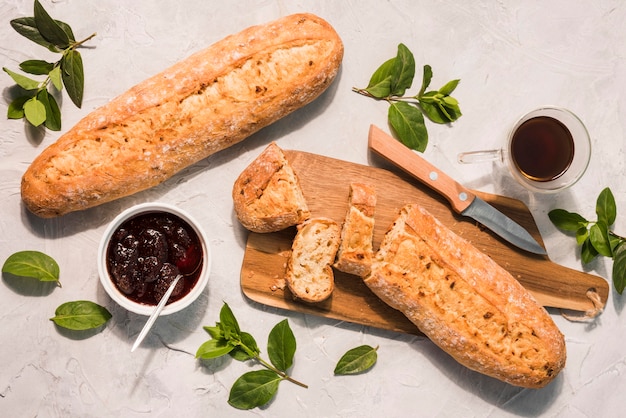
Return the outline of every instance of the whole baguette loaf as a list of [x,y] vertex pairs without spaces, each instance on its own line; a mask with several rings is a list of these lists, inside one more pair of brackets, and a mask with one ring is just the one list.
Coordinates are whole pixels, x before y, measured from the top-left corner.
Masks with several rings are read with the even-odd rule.
[[276,232],[301,223],[309,217],[310,213],[297,176],[283,152],[276,143],[272,141],[262,153],[245,168],[235,181],[232,192],[232,196],[236,215],[244,227],[253,232],[261,233]]
[[324,301],[331,295],[334,289],[334,273],[332,267],[339,246],[340,234],[340,226],[333,219],[322,217],[308,219],[297,226],[297,232],[292,244],[292,250],[287,265],[285,280],[294,298],[311,303]]
[[95,206],[157,185],[184,168],[238,142],[282,117],[314,100],[328,87],[337,75],[343,56],[343,45],[337,33],[326,21],[312,14],[295,14],[261,25],[248,28],[239,33],[229,36],[133,87],[107,104],[89,114],[38,156],[23,175],[21,189],[23,202],[30,211],[42,217],[53,217]]
[[371,290],[389,305],[400,311],[437,345],[466,367],[514,385],[531,388],[540,388],[552,381],[565,365],[566,353],[564,337],[543,307],[505,270],[469,243],[451,231],[418,205],[408,205],[403,208],[392,226],[386,234],[373,262],[371,274],[363,280]]

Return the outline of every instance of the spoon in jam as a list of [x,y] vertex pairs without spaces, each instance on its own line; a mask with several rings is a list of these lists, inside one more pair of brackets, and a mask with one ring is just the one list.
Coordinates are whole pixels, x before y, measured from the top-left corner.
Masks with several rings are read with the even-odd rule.
[[172,282],[167,290],[159,302],[138,336],[130,351],[134,352],[146,336],[167,303],[177,284],[180,279],[195,273],[202,263],[201,261],[194,258],[192,255],[191,246],[184,257],[177,262],[177,266],[183,274],[178,274]]

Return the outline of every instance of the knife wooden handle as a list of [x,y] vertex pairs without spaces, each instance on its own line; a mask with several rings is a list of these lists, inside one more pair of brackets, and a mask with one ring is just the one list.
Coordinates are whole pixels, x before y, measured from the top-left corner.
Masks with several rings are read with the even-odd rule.
[[368,144],[370,149],[422,182],[445,197],[450,203],[455,212],[460,213],[464,210],[471,204],[475,197],[473,193],[458,183],[446,174],[432,165],[418,154],[410,149],[394,138],[372,124],[369,131]]

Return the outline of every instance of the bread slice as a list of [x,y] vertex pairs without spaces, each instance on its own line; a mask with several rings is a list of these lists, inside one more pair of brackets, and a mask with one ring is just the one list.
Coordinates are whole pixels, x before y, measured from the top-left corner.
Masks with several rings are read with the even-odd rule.
[[25,206],[38,216],[48,218],[91,207],[156,186],[186,167],[243,140],[268,125],[311,102],[324,92],[336,77],[343,57],[343,44],[337,33],[328,22],[313,14],[297,13],[263,24],[252,26],[219,41],[138,84],[88,115],[41,153],[32,163],[22,178],[21,193]]
[[261,233],[275,232],[298,224],[309,218],[310,213],[296,174],[278,145],[273,141],[266,148],[252,163],[246,167],[235,181],[232,192],[235,212],[242,225],[251,231]]
[[374,215],[377,197],[374,187],[363,183],[351,183],[348,210],[342,227],[340,244],[334,267],[341,271],[362,277],[366,276],[370,271],[373,254]]
[[555,378],[565,365],[566,353],[564,337],[546,311],[520,283],[489,257],[455,234],[422,208],[416,205],[407,205],[402,210],[383,240],[373,262],[371,274],[364,281],[369,288],[389,305],[401,311],[430,339],[460,363],[471,369],[517,386],[532,388],[542,388]]
[[287,265],[286,278],[286,284],[295,298],[307,302],[320,302],[328,298],[334,289],[334,274],[331,266],[335,258],[339,246],[340,234],[340,228],[338,223],[331,219],[323,217],[309,219],[298,226],[296,235],[293,241],[291,254]]

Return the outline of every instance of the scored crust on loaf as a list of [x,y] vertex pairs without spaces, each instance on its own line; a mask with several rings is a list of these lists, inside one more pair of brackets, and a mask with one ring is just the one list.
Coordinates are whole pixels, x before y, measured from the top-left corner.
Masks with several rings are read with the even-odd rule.
[[307,302],[321,302],[328,298],[334,290],[334,274],[331,266],[336,254],[339,245],[340,233],[340,227],[334,220],[322,217],[308,219],[297,227],[297,232],[292,244],[292,250],[287,265],[285,280],[294,298]]
[[373,254],[374,215],[377,197],[373,186],[361,183],[351,183],[350,190],[348,208],[341,232],[341,240],[334,267],[341,271],[362,277],[366,276],[370,271]]
[[242,225],[253,232],[264,233],[279,231],[300,223],[309,218],[310,213],[296,174],[278,145],[272,141],[266,148],[255,160],[246,167],[235,181],[232,192],[235,212]]
[[402,312],[427,336],[437,345],[466,367],[517,386],[533,388],[543,387],[555,378],[565,365],[566,349],[563,335],[545,310],[521,284],[489,257],[455,234],[418,205],[407,205],[402,210],[383,240],[373,262],[371,275],[364,280],[367,286],[386,303]]
[[240,141],[266,126],[309,103],[325,91],[337,75],[343,56],[343,45],[337,33],[328,22],[314,15],[305,13],[286,16],[264,25],[253,26],[227,37],[179,62],[162,72],[140,83],[89,114],[38,156],[23,175],[21,188],[22,200],[30,211],[41,217],[53,217],[88,208],[156,186],[184,168]]

